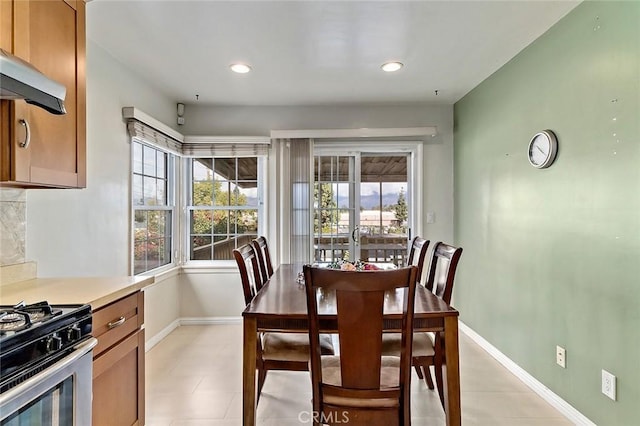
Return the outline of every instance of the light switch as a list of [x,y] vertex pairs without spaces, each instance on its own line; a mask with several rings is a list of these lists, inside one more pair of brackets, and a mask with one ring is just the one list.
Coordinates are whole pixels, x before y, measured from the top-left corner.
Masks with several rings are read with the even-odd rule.
[[428,224],[432,224],[435,223],[435,212],[433,211],[427,211],[426,216],[426,221]]

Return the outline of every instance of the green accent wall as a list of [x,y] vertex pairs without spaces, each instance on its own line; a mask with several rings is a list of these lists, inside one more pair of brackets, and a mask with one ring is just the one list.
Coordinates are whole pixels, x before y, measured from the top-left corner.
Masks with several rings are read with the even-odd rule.
[[[550,389],[598,425],[640,425],[640,2],[588,2],[582,3],[517,56],[454,105],[455,242],[465,249],[457,274],[454,305],[461,311],[461,320]],[[556,161],[549,169],[537,170],[527,162],[527,146],[533,134],[544,129],[554,130],[560,143]],[[601,394],[601,369],[616,374],[618,400],[614,402]],[[566,348],[567,368],[563,369],[555,364],[555,345]]]

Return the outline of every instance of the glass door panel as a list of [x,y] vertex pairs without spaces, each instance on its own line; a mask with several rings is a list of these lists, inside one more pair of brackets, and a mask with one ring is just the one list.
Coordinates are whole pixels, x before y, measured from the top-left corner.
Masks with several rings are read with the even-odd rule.
[[371,262],[384,262],[393,263],[399,266],[405,264],[407,252],[407,246],[409,223],[407,196],[409,182],[408,175],[408,156],[395,154],[362,154],[360,158],[361,163],[360,184],[360,213],[359,218],[360,240],[360,260]]
[[386,153],[366,154],[352,151],[344,155],[315,155],[314,160],[314,228],[315,262],[334,262],[341,259],[393,263],[399,266],[406,262],[407,246],[411,219],[409,205],[410,199],[409,154],[390,154]]
[[355,242],[355,223],[356,199],[354,194],[355,184],[355,156],[314,156],[314,262],[334,262],[341,259],[353,259],[357,249]]

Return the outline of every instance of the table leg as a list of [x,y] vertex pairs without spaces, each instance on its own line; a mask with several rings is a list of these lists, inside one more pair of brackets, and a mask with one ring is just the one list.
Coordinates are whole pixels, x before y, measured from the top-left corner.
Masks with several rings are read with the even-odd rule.
[[257,326],[256,318],[244,317],[243,322],[244,326],[243,337],[243,426],[255,426],[256,420],[256,392],[255,388],[256,370]]
[[459,362],[458,323],[458,318],[453,316],[446,316],[444,326],[444,348],[445,354],[442,368],[444,391],[444,400],[446,419],[447,426],[461,426],[460,383]]

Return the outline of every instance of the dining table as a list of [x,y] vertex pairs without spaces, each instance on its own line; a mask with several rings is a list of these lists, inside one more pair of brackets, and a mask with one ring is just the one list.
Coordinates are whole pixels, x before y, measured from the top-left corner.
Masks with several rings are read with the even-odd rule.
[[[243,312],[243,426],[256,426],[256,371],[257,341],[260,332],[308,332],[307,304],[304,283],[300,283],[299,274],[303,268],[303,264],[281,264]],[[447,426],[459,426],[461,422],[459,360],[458,325],[459,312],[422,286],[417,286],[414,314],[414,331],[440,332],[443,349],[442,366],[443,390],[443,402]],[[337,320],[335,295],[329,292],[318,294],[318,311],[320,318],[320,331],[327,333],[337,333]],[[384,310],[384,332],[399,332],[401,328],[402,302],[402,288],[395,293],[386,294]]]

